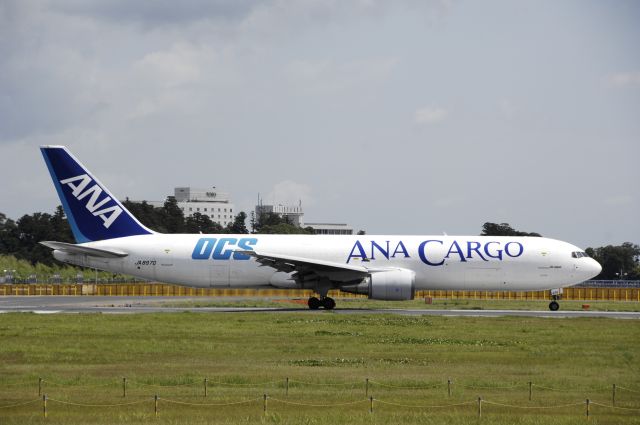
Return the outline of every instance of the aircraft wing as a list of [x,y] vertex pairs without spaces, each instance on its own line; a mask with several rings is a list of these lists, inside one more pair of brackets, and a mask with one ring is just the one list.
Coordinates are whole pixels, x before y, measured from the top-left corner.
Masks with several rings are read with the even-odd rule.
[[113,250],[108,250],[89,247],[87,246],[55,241],[41,241],[39,243],[49,248],[60,251],[67,252],[72,254],[87,255],[95,257],[110,258],[118,258],[125,257],[129,254],[125,252]]
[[248,251],[235,251],[254,257],[261,265],[271,267],[278,271],[288,273],[294,273],[293,277],[297,280],[301,281],[313,280],[319,278],[327,278],[332,281],[344,283],[360,281],[367,276],[373,271],[362,266],[345,264],[327,261],[275,254],[246,250]]

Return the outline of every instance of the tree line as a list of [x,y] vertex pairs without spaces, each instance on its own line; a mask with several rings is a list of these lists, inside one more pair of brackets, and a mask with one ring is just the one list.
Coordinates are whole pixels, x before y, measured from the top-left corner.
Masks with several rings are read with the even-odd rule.
[[[282,216],[275,213],[265,213],[256,218],[252,213],[250,220],[250,230],[246,227],[247,214],[241,211],[229,225],[223,226],[211,220],[208,216],[198,213],[186,218],[173,197],[169,197],[162,207],[155,207],[145,202],[124,201],[123,205],[143,224],[152,230],[163,233],[244,234],[248,233],[265,234],[313,234],[313,229],[309,227],[305,228],[293,225],[286,215]],[[53,214],[38,212],[23,216],[15,221],[0,212],[0,255],[11,256],[18,260],[25,260],[34,265],[39,264],[50,266],[56,265],[50,250],[37,242],[49,240],[74,243],[75,241],[62,207],[58,206]],[[585,249],[588,254],[602,265],[603,270],[596,279],[613,280],[622,278],[632,280],[640,280],[640,246],[629,242],[617,246],[611,245]],[[525,232],[514,229],[507,223],[498,223],[486,222],[482,227],[482,236],[520,236],[541,237],[538,232]]]
[[[71,243],[75,242],[63,208],[59,205],[53,214],[37,212],[29,215],[24,215],[15,222],[0,211],[0,255],[10,255],[19,260],[26,260],[33,264],[40,263],[51,267],[55,262],[50,249],[39,244],[40,241],[58,241]],[[205,215],[197,212],[186,218],[174,197],[169,197],[162,207],[156,207],[144,202],[133,202],[127,199],[122,203],[141,223],[150,229],[162,233],[242,234],[250,233],[246,225],[247,216],[245,212],[238,213],[234,220],[226,226],[222,226]],[[272,213],[265,213],[256,218],[252,215],[251,224],[251,233],[266,234],[313,234],[313,228],[303,228],[293,225],[287,217]]]
[[168,197],[162,207],[155,207],[144,201],[140,202],[124,201],[123,205],[143,224],[152,230],[162,233],[192,233],[215,234],[245,234],[249,233],[262,234],[314,234],[313,229],[309,227],[304,228],[294,225],[286,215],[282,216],[276,213],[264,213],[257,217],[252,213],[250,221],[251,231],[247,227],[246,222],[248,217],[245,212],[239,212],[233,221],[225,227],[212,220],[207,215],[196,212],[186,218],[174,197]]

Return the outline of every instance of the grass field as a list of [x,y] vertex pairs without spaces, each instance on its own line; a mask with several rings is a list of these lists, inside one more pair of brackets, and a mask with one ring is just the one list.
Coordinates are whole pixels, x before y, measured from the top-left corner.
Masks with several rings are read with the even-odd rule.
[[[548,311],[549,300],[491,300],[457,299],[433,299],[431,304],[426,304],[422,298],[411,301],[379,301],[362,298],[336,298],[337,308],[354,309],[446,309],[477,310],[490,310],[495,309],[518,310]],[[257,297],[253,298],[233,299],[226,297],[204,297],[199,299],[166,302],[155,300],[149,301],[150,304],[156,305],[160,304],[169,307],[269,307],[277,308],[288,307],[298,307],[302,310],[307,308],[307,298],[293,299],[288,298],[282,299],[268,299]],[[571,301],[561,300],[560,304],[563,311],[577,311],[584,310],[583,306],[588,305],[588,311],[623,311],[636,312],[640,311],[640,303],[635,301],[626,302],[614,301]]]
[[[123,315],[70,315],[0,314],[0,424],[160,423],[171,424],[237,423],[312,424],[403,424],[407,423],[460,424],[586,424],[584,399],[592,400],[590,424],[640,424],[640,324],[638,320],[450,317],[424,317],[300,311],[280,314],[250,313],[209,314],[181,313]],[[43,391],[48,397],[48,419],[42,419],[42,402],[38,400],[38,377],[44,377]],[[374,397],[374,412],[370,414],[364,379],[369,378],[369,395]],[[617,384],[616,406],[627,409],[611,409],[612,383]],[[160,396],[158,418],[154,413],[153,395]],[[481,420],[477,416],[477,397],[483,397]],[[122,377],[127,377],[127,396],[123,397]],[[269,395],[266,415],[263,411],[264,393]],[[4,407],[30,400],[32,404],[10,408]],[[204,377],[208,378],[208,396],[204,397]],[[530,402],[528,381],[533,381],[533,396]],[[446,380],[453,380],[449,398]],[[284,380],[289,377],[288,396]],[[240,401],[247,404],[220,405]],[[126,406],[101,406],[134,403]],[[557,408],[540,408],[574,404]]]

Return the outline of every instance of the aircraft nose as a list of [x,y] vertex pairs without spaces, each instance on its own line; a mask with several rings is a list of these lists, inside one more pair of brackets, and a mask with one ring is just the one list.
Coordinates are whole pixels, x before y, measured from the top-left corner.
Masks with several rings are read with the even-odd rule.
[[591,258],[588,258],[589,262],[585,268],[585,273],[586,271],[589,275],[588,279],[591,279],[599,275],[602,270],[602,266],[595,260]]

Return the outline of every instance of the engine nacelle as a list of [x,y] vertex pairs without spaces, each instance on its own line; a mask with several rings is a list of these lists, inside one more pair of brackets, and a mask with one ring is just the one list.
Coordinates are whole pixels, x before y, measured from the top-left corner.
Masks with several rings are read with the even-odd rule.
[[361,283],[357,285],[340,287],[342,291],[353,293],[367,294],[369,299],[394,301],[401,300],[410,300],[414,299],[415,293],[415,274],[412,270],[398,269],[396,270],[382,271],[373,273]]

